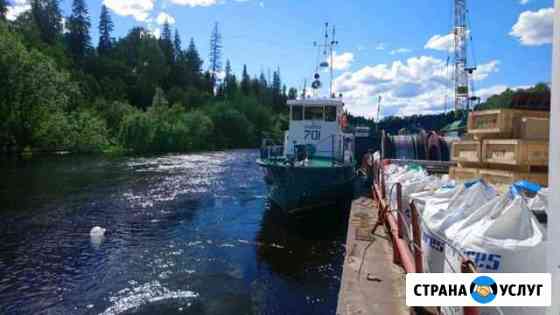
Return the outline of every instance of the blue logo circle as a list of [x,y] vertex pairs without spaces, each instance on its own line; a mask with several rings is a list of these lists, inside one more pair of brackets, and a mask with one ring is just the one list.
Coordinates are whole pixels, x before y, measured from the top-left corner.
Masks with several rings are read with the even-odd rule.
[[482,304],[486,304],[491,302],[495,299],[497,292],[498,287],[495,281],[491,278],[487,276],[480,276],[473,280],[470,286],[470,293],[472,298],[476,301]]

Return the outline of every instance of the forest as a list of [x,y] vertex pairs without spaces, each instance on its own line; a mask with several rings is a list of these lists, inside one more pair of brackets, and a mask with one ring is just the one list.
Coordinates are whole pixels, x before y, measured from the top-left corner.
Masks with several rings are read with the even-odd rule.
[[124,37],[116,39],[112,34],[114,26],[109,10],[102,5],[98,28],[99,39],[90,38],[91,22],[85,0],[73,0],[71,14],[67,17],[62,15],[58,0],[31,0],[31,9],[11,21],[6,20],[7,0],[0,0],[0,118],[0,152],[41,151],[102,152],[183,152],[218,149],[256,147],[262,137],[280,138],[282,131],[287,128],[286,100],[298,96],[295,89],[288,89],[282,84],[278,68],[269,80],[262,72],[259,77],[251,77],[245,64],[240,79],[233,74],[230,60],[223,61],[222,37],[217,22],[210,36],[210,52],[207,65],[202,59],[192,37],[184,50],[179,30],[173,30],[166,22],[159,38],[142,27],[134,27]]

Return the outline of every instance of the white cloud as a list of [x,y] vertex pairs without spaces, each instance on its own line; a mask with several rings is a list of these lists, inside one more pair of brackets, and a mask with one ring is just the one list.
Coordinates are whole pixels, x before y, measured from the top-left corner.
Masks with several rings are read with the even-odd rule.
[[544,8],[537,11],[526,11],[520,14],[517,22],[512,28],[510,35],[518,38],[523,45],[531,46],[535,46],[552,43],[553,27],[553,22],[554,8]]
[[455,34],[452,33],[445,35],[440,35],[438,34],[431,37],[425,45],[424,48],[426,49],[430,49],[442,51],[453,51],[454,49],[454,35]]
[[[449,73],[444,60],[428,56],[411,57],[404,61],[398,61],[388,64],[379,64],[366,66],[354,72],[345,72],[334,80],[336,93],[343,93],[348,110],[354,114],[372,117],[377,113],[377,96],[382,96],[382,107],[383,115],[405,115],[435,113],[443,111],[447,103],[451,103],[452,97],[450,87],[451,83]],[[482,81],[492,73],[497,72],[499,62],[495,60],[479,66],[478,71],[473,80]]]
[[349,68],[354,60],[354,57],[353,53],[347,52],[340,54],[340,55],[335,52],[333,55],[333,69],[338,70],[345,70]]
[[402,54],[409,53],[413,50],[406,48],[397,48],[399,49],[395,49],[390,52],[391,55]]
[[179,5],[187,5],[193,7],[200,6],[205,7],[214,5],[218,3],[220,1],[216,0],[169,0],[173,3]]
[[126,16],[130,16],[134,17],[138,21],[145,21],[148,17],[150,13],[153,9],[155,0],[104,0],[103,3],[109,8],[119,15]]
[[260,7],[263,8],[265,7],[265,3],[262,1],[260,1],[259,4]]
[[19,15],[26,11],[31,9],[31,7],[28,0],[15,0],[14,2],[13,0],[13,5],[7,7],[7,11],[6,18],[11,21],[15,20]]
[[525,5],[529,3],[531,1],[529,0],[520,0],[519,3],[523,5]]
[[165,12],[160,12],[156,19],[156,21],[159,25],[163,25],[166,21],[170,24],[175,24],[175,18]]
[[499,71],[498,65],[500,64],[500,60],[493,60],[485,64],[479,65],[478,64],[477,69],[473,74],[473,79],[478,81],[486,79],[491,73],[495,73]]

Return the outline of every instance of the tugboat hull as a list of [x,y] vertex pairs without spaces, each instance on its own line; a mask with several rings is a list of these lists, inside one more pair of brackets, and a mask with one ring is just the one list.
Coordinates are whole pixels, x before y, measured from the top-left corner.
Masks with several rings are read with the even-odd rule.
[[271,201],[284,211],[290,214],[303,213],[311,210],[351,199],[353,191],[354,168],[350,165],[345,165],[321,168],[311,167],[299,167],[279,165],[262,165],[266,171],[265,179],[269,187],[269,194]]

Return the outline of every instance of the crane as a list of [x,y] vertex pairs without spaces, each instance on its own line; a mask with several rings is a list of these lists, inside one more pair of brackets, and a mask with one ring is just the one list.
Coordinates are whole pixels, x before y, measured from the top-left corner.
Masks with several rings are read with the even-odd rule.
[[454,0],[454,67],[453,75],[454,87],[454,110],[460,110],[469,109],[470,101],[474,98],[470,97],[469,78],[477,68],[475,67],[467,67],[467,48],[469,33],[467,25],[467,0]]

